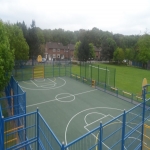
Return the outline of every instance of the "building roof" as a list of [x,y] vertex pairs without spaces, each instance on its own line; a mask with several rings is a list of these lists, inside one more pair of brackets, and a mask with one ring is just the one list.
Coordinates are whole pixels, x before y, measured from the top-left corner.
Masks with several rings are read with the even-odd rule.
[[47,42],[46,44],[47,48],[58,49],[64,49],[64,47],[62,43],[51,42]]
[[[75,49],[75,45],[73,44],[69,44],[66,46],[65,47],[62,43],[52,42],[47,42],[46,44],[46,48],[49,49],[59,49],[70,50],[74,50]],[[95,51],[101,51],[101,48],[98,48],[95,46],[94,45]]]

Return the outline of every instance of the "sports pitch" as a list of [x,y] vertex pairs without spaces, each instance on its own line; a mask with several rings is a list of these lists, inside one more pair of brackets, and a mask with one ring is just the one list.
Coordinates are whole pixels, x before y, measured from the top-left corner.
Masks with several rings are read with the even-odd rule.
[[[120,114],[125,110],[131,109],[134,105],[104,92],[87,85],[68,77],[59,77],[55,78],[38,79],[26,81],[20,81],[19,84],[24,91],[26,91],[27,103],[27,112],[35,111],[38,107],[41,114],[60,141],[64,141],[66,144],[78,138],[84,134],[99,126],[100,122],[105,123],[110,120],[114,118]],[[116,128],[120,125],[121,121],[119,121],[114,124],[110,124],[110,129]],[[93,135],[96,142],[96,136],[98,135]],[[108,148],[107,144],[104,146]]]

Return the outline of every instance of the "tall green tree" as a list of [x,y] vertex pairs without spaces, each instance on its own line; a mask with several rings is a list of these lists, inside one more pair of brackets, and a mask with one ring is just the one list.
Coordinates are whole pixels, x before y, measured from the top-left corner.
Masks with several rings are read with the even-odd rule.
[[10,46],[11,47],[9,48],[14,50],[15,60],[28,60],[29,56],[29,47],[24,37],[22,30],[16,25],[8,24],[8,23],[6,24],[7,28],[8,34]]
[[95,49],[93,44],[91,43],[89,43],[89,58],[95,59]]
[[141,37],[139,39],[137,43],[137,48],[136,46],[137,54],[137,60],[142,63],[143,63],[143,67],[145,67],[146,69],[147,64],[150,59],[150,35],[146,34]]
[[124,53],[123,49],[118,47],[114,52],[113,57],[113,59],[119,63],[123,63],[122,62],[124,59]]
[[75,44],[75,49],[74,54],[75,58],[79,60],[80,61],[86,61],[90,59],[91,60],[95,58],[95,49],[93,44],[91,43],[86,43],[85,41],[83,42],[84,41],[80,42],[80,41]]
[[74,56],[77,60],[79,54],[78,53],[79,47],[81,43],[79,40],[75,45]]
[[109,60],[109,61],[113,59],[113,54],[117,46],[115,41],[111,38],[106,38],[108,39],[103,40],[102,45],[101,58],[104,60]]
[[30,28],[28,28],[28,35],[27,42],[29,46],[29,57],[33,60],[37,58],[37,57],[40,53],[40,41],[37,30],[35,23],[34,19],[33,21],[32,19],[32,23]]
[[132,61],[134,57],[134,54],[133,51],[134,53],[133,49],[129,48],[126,48],[124,54],[124,58],[127,62],[128,64],[130,60],[131,61]]
[[0,91],[2,91],[9,81],[10,79],[11,74],[14,64],[14,52],[10,47],[9,41],[7,35],[7,31],[3,22],[1,20],[0,22]]

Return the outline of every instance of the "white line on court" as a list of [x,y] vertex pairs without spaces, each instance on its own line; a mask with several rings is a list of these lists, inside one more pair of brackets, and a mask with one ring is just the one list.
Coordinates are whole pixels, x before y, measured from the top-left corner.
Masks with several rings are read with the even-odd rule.
[[108,116],[101,113],[95,112],[90,112],[92,113],[88,113],[84,118],[84,122],[85,120],[86,125],[89,125],[86,120],[87,116],[91,114],[100,114],[104,116]]
[[[104,146],[108,148],[109,150],[110,148],[103,142],[102,142]],[[92,133],[93,136],[98,140],[99,140],[96,136]],[[85,127],[84,127],[89,133],[91,131],[89,130]]]
[[[24,83],[28,84],[32,84],[34,83],[25,82],[27,81],[21,81]],[[30,80],[29,80],[30,82],[32,81]]]
[[30,80],[37,88],[39,86],[33,82],[35,81]]
[[66,85],[66,81],[62,78],[58,77],[59,78],[65,82],[61,85],[57,87],[52,88],[54,87],[51,88],[51,87],[48,88],[36,89],[24,87],[20,85],[20,87],[24,88],[22,89],[31,90],[36,90],[34,91],[38,90],[36,91],[41,90],[45,90],[46,91],[47,90],[60,88]]
[[79,95],[90,92],[98,90],[99,89],[95,89],[93,90],[87,91],[75,94],[73,95]]
[[47,79],[55,84],[56,83],[54,79],[54,81],[48,78]]
[[85,125],[84,127],[86,127],[90,125],[96,123],[94,122],[100,121],[100,120],[105,118],[109,116],[107,115],[103,115],[105,116],[101,118],[94,121],[90,123]]
[[46,103],[57,100],[55,98],[54,100],[50,100],[43,102],[38,103],[26,106],[27,107],[35,106],[38,105]]
[[125,110],[115,108],[105,107],[95,107],[91,108],[85,109],[77,113],[71,118],[67,124],[65,131],[65,144],[67,144],[67,133],[68,127],[73,119],[78,115],[82,113],[83,112],[88,111],[86,110],[100,109],[109,109],[116,110],[123,111]]
[[[86,93],[92,92],[96,90],[90,90],[91,91],[81,92],[81,93],[78,93],[73,95],[73,94],[70,94],[69,96],[61,97],[60,98],[55,97],[55,99],[52,100],[44,101],[44,102],[36,103],[36,104],[29,105],[25,107],[31,107],[31,106],[40,105],[40,104],[48,103],[48,102],[55,101],[56,100],[60,102],[72,102],[72,101],[59,101],[60,100],[65,98],[71,97],[76,95],[85,94]],[[62,93],[63,95],[64,93]],[[60,95],[60,94],[57,94]],[[65,93],[66,94],[66,93]],[[69,93],[68,93],[69,94]],[[57,95],[56,96],[57,96]]]

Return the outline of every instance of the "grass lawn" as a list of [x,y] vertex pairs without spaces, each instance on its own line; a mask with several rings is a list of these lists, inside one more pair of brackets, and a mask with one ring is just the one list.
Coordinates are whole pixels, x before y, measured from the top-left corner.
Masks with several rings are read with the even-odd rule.
[[[129,92],[136,94],[142,93],[141,92],[142,87],[141,89],[141,87],[143,79],[143,78],[147,78],[148,83],[150,83],[150,71],[148,70],[143,69],[130,66],[118,65],[106,64],[98,63],[100,64],[96,64],[102,67],[107,67],[105,66],[109,67],[116,68],[116,88]],[[73,65],[72,68],[73,73],[80,74],[80,67],[77,65]]]

